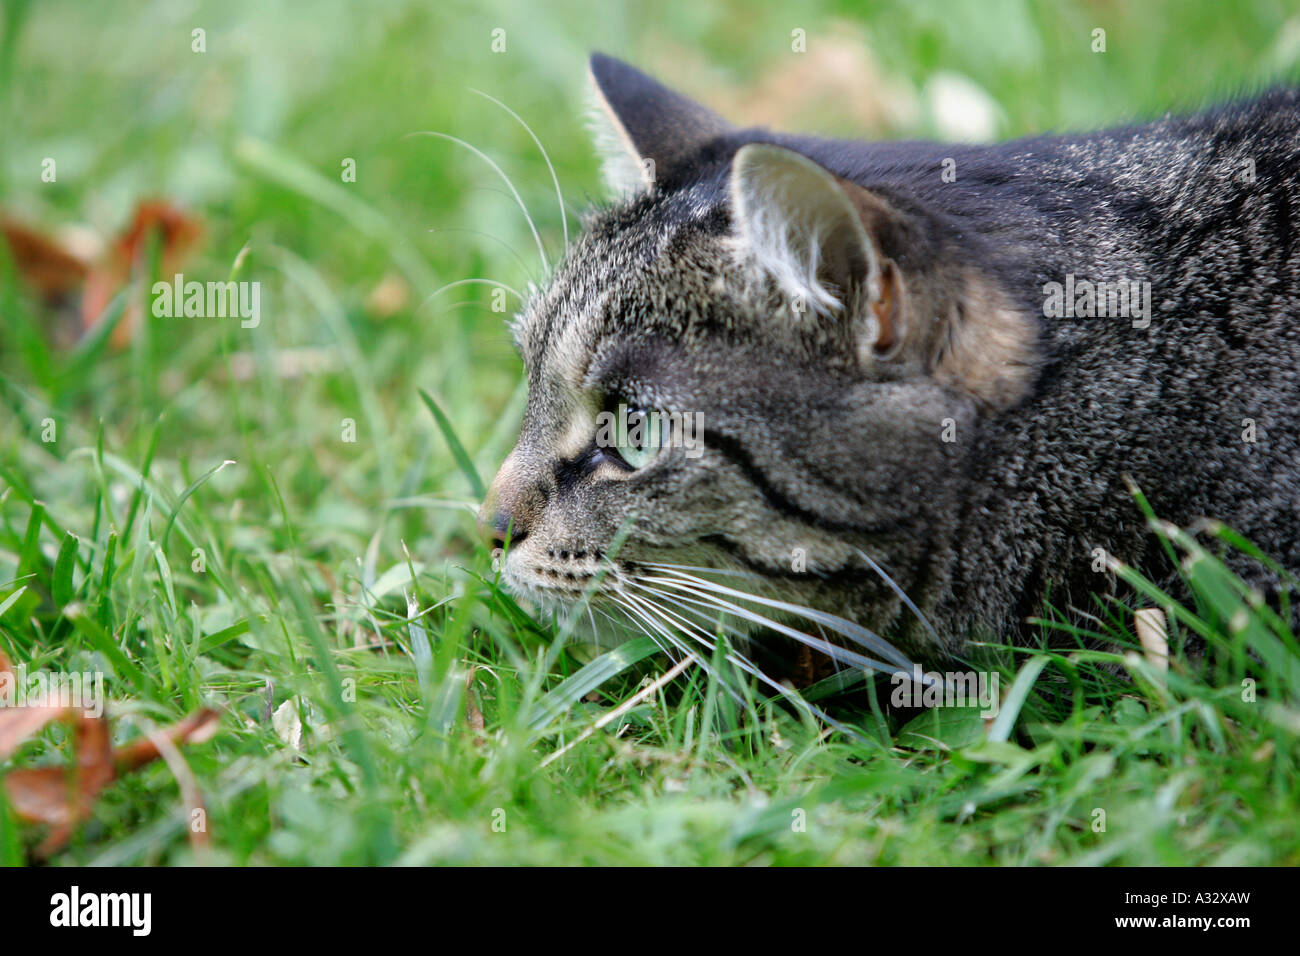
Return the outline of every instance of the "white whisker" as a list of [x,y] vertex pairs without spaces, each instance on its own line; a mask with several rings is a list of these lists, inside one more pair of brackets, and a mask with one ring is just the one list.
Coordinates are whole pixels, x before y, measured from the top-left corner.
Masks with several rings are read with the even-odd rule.
[[413,136],[429,136],[446,140],[461,146],[473,153],[490,166],[505,183],[522,212],[535,241],[543,267],[543,273],[549,273],[550,267],[539,233],[527,208],[511,180],[499,166],[483,152],[467,142],[451,135],[435,131],[418,131],[408,134],[404,139]]
[[937,645],[942,646],[942,642],[926,617],[888,573],[873,559],[863,551],[855,548],[856,553],[884,580],[905,605],[914,613],[920,622],[934,639]]
[[[819,708],[805,700],[790,688],[781,684],[766,674],[744,655],[729,649],[725,654],[725,659],[742,671],[749,674],[772,689],[780,696],[835,729],[857,739],[863,739],[861,734],[831,717]],[[716,642],[709,640],[700,625],[684,619],[670,610],[646,598],[639,599],[653,607],[660,615],[671,618],[679,624],[694,632],[694,639],[711,651],[716,650]],[[695,657],[711,676],[716,672],[698,655],[691,655]],[[723,686],[739,700],[740,695],[722,681]],[[637,599],[624,591],[622,597]]]
[[470,92],[474,93],[491,101],[510,115],[520,124],[532,139],[539,150],[548,168],[556,191],[557,201],[562,219],[562,227],[565,247],[568,246],[567,218],[565,203],[554,167],[545,148],[530,126],[512,109],[496,98],[480,90],[470,88]]
[[897,669],[912,671],[912,662],[892,645],[867,629],[849,620],[814,609],[771,598],[744,592],[681,571],[661,572],[673,576],[642,579],[679,588],[694,588],[697,595],[703,597],[705,593],[733,597],[744,601],[756,603],[822,624],[834,632],[855,642],[879,655],[893,666],[882,668],[888,672]]
[[750,571],[742,569],[728,569],[699,566],[673,564],[660,562],[645,562],[644,566],[656,569],[686,571],[694,571],[740,577],[752,580],[763,580],[762,576]]
[[[920,609],[878,562],[860,549],[854,549],[855,553],[864,561],[873,572],[883,580],[913,614],[936,642],[941,645],[938,634]],[[661,562],[649,562],[645,566],[658,569],[690,572],[694,571],[712,574],[724,574],[743,577],[755,580],[763,580],[761,575],[746,571],[731,569],[719,569],[699,566],[683,565]]]
[[[462,233],[469,233],[493,240],[502,246],[515,260],[520,265],[522,272],[529,273],[529,268],[514,247],[499,237],[485,231],[464,227],[434,227],[427,230],[432,234],[449,233],[453,232]],[[498,189],[493,191],[500,192]]]
[[444,285],[432,293],[420,304],[419,309],[423,309],[436,297],[446,291],[464,285],[479,284],[502,288],[510,292],[521,302],[526,301],[520,292],[507,284],[495,280],[483,278],[465,278]]
[[[693,595],[693,598],[678,595],[679,599],[698,606],[726,611],[759,625],[781,633],[811,648],[849,665],[885,673],[895,672],[898,668],[812,636],[771,619],[763,615],[704,592],[695,591],[688,586],[677,582],[662,582]],[[651,589],[653,593],[664,594],[656,589]],[[658,581],[663,580],[651,578],[645,580]]]

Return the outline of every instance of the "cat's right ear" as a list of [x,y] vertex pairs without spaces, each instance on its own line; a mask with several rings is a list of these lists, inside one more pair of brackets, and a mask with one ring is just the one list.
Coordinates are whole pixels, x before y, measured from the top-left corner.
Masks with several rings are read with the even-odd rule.
[[652,187],[658,181],[686,174],[703,145],[733,128],[724,120],[703,106],[671,90],[630,65],[597,52],[590,57],[589,68],[593,98],[590,120],[603,161],[603,175],[610,189],[617,195],[629,195]]

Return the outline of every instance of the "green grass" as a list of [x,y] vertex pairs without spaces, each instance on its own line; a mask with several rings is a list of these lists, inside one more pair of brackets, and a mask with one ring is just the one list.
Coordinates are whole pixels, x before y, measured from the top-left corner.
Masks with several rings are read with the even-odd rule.
[[[553,622],[532,620],[500,592],[473,523],[476,488],[508,452],[522,408],[519,365],[487,286],[441,287],[474,276],[520,288],[539,277],[534,239],[502,181],[468,149],[414,131],[451,133],[489,154],[516,184],[552,261],[564,234],[551,176],[526,130],[468,87],[496,96],[526,119],[548,149],[567,199],[569,230],[599,181],[580,118],[584,53],[598,47],[652,66],[719,105],[788,62],[790,30],[806,29],[810,46],[852,29],[886,74],[921,98],[916,114],[884,135],[931,134],[923,90],[936,69],[964,73],[1001,105],[1003,134],[1092,126],[1211,98],[1294,70],[1300,23],[1283,3],[1198,0],[1161,10],[1098,4],[897,4],[862,18],[857,3],[672,5],[666,13],[593,5],[383,3],[361,11],[341,4],[206,3],[179,19],[159,5],[6,4],[0,53],[0,208],[49,228],[80,222],[111,235],[142,196],[172,197],[203,218],[206,236],[186,278],[260,280],[264,321],[256,330],[218,319],[151,319],[123,352],[95,333],[69,351],[48,344],[49,314],[0,266],[0,650],[34,668],[105,671],[120,740],[206,705],[224,709],[220,734],[184,753],[208,805],[213,860],[230,863],[1299,863],[1300,659],[1295,638],[1218,565],[1226,540],[1170,536],[1197,602],[1176,614],[1172,643],[1200,631],[1211,645],[1203,663],[1178,662],[1164,684],[1135,655],[985,648],[984,661],[1026,692],[992,736],[968,713],[891,711],[888,684],[834,706],[863,738],[830,735],[751,688],[742,704],[696,667],[584,739],[583,733],[671,665],[638,641],[586,666],[563,646]],[[112,786],[56,863],[183,863],[195,860],[177,782],[161,762]],[[1128,610],[1099,603],[1093,622],[1044,612],[1043,629],[1134,645]],[[68,759],[68,741],[53,727],[0,768]],[[0,859],[18,863],[40,834],[15,827],[0,807]],[[281,374],[286,349],[322,365],[294,379]],[[377,310],[371,294],[386,278],[406,302]],[[1119,569],[1143,603],[1165,605],[1131,569]],[[1107,54],[1088,50],[1092,27],[1108,29]],[[492,28],[507,29],[507,53],[489,52]],[[190,52],[193,27],[207,29],[207,53]],[[40,182],[45,156],[58,160],[58,182]],[[357,160],[356,183],[338,177],[345,156]],[[127,309],[126,295],[104,316],[101,333]],[[278,731],[301,720],[301,750]]]

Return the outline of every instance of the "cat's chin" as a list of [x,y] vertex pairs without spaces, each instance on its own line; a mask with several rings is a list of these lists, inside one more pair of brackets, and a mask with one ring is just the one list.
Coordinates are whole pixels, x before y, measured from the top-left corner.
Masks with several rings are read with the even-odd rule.
[[506,579],[506,587],[519,606],[539,622],[548,623],[554,619],[559,631],[568,634],[567,645],[584,664],[602,653],[639,635],[639,633],[618,609],[604,606],[599,594],[592,595],[589,603],[563,593]]

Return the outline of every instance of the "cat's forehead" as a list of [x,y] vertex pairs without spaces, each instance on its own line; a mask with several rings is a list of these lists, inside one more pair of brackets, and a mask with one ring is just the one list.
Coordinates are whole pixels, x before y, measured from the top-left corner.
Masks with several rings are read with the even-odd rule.
[[576,240],[552,279],[532,297],[512,327],[516,342],[530,373],[576,384],[583,375],[596,347],[613,336],[631,337],[653,333],[682,337],[694,309],[709,298],[705,282],[722,272],[727,214],[714,190],[698,187],[666,196],[647,196],[593,216],[583,234]]

